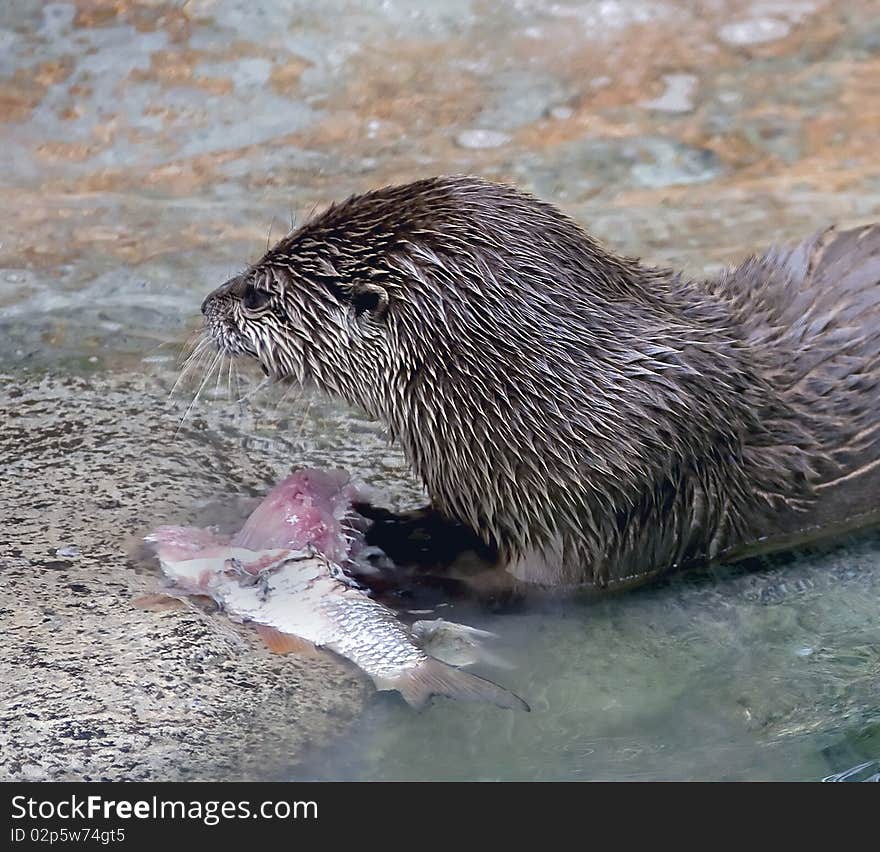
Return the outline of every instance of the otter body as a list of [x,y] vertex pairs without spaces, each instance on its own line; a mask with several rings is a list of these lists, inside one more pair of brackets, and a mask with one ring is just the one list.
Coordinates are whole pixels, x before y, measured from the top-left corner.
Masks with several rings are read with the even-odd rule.
[[384,422],[426,487],[436,511],[476,532],[515,578],[545,585],[619,586],[678,567],[778,548],[834,530],[876,522],[880,489],[880,225],[840,233],[830,229],[791,249],[775,249],[711,280],[694,280],[609,253],[560,210],[518,190],[471,177],[443,177],[369,192],[332,207],[281,240],[260,261],[205,299],[206,327],[225,352],[256,357],[269,375],[309,383]]

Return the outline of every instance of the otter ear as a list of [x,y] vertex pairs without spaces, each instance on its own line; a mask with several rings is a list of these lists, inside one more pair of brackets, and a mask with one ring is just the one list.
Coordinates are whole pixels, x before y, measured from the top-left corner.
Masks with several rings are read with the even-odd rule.
[[385,288],[372,282],[367,283],[356,283],[352,289],[351,300],[356,316],[360,317],[363,313],[368,313],[376,319],[381,319],[386,315],[389,302],[388,294]]

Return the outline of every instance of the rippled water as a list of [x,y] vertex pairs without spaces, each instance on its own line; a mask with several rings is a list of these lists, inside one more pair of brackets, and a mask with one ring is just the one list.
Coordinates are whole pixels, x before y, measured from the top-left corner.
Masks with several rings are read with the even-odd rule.
[[623,780],[652,779],[819,779],[880,758],[880,624],[876,615],[880,588],[879,538],[868,536],[822,554],[797,556],[789,564],[745,572],[726,570],[676,580],[620,598],[560,603],[494,615],[463,606],[443,607],[441,615],[497,632],[500,637],[492,646],[513,668],[481,668],[480,672],[514,689],[532,704],[530,715],[440,701],[419,715],[391,696],[377,696],[350,736],[291,770],[292,778]]
[[[707,272],[776,240],[798,238],[828,223],[880,220],[880,170],[875,151],[880,116],[880,15],[873,0],[852,2],[543,2],[266,2],[34,3],[12,0],[0,9],[0,135],[10,167],[0,177],[0,368],[20,382],[38,382],[41,373],[86,374],[97,389],[111,376],[155,375],[158,409],[174,376],[176,354],[207,292],[260,253],[268,237],[322,204],[367,187],[438,173],[473,172],[514,181],[561,205],[617,249]],[[741,570],[721,570],[606,599],[545,602],[495,614],[455,601],[436,614],[495,631],[510,668],[479,670],[524,695],[534,708],[528,716],[440,700],[418,715],[393,696],[376,695],[351,733],[328,751],[290,756],[291,778],[771,778],[816,779],[857,767],[850,780],[871,778],[880,759],[880,539],[867,535],[834,548]],[[246,417],[222,400],[194,411],[195,427],[279,471],[282,462],[349,466],[406,505],[419,498],[397,452],[384,446],[375,429],[333,407],[257,399]]]

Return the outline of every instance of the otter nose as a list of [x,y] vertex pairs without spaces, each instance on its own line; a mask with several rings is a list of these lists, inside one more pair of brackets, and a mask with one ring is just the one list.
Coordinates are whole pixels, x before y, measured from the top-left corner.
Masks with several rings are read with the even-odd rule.
[[237,289],[240,290],[245,276],[241,275],[230,279],[212,291],[206,296],[201,305],[201,311],[203,315],[207,316],[209,310],[212,302],[225,295],[236,292]]
[[201,304],[201,312],[204,316],[208,315],[210,305],[215,298],[218,293],[220,288],[211,291]]

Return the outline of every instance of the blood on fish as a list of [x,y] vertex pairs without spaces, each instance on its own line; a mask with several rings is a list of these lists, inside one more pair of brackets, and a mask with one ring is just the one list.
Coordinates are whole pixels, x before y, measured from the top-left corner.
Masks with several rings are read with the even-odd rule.
[[351,503],[363,497],[344,470],[324,471],[306,469],[295,472],[274,486],[230,542],[236,546],[255,549],[274,548],[300,548],[310,546],[336,563],[343,563],[350,555],[350,536],[342,522],[351,511]]
[[253,625],[269,649],[277,653],[302,652],[321,646],[349,659],[370,676],[379,690],[396,690],[418,710],[437,694],[473,701],[488,701],[507,708],[529,710],[525,702],[504,688],[428,656],[392,610],[375,600],[346,574],[346,568],[376,549],[364,546],[364,533],[369,523],[352,508],[364,495],[344,471],[298,470],[274,486],[234,536],[223,536],[212,529],[162,526],[145,539],[154,545],[163,571],[174,588],[188,594],[210,595],[231,618]]

